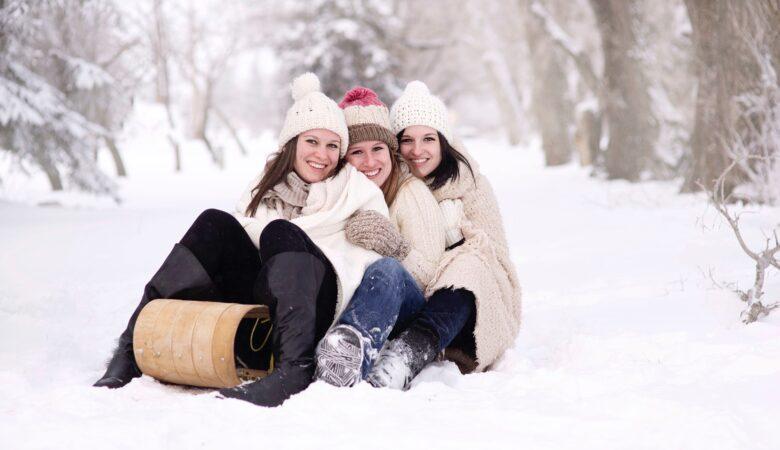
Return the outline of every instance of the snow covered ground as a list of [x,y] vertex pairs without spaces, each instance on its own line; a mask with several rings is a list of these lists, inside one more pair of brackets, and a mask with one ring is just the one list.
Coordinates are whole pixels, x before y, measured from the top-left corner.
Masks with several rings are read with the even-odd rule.
[[[367,384],[344,390],[317,383],[279,408],[268,409],[237,401],[217,399],[211,391],[165,386],[146,376],[117,391],[90,387],[102,372],[113,343],[139,299],[143,285],[198,213],[209,206],[229,210],[274,144],[271,134],[256,139],[248,158],[229,153],[226,171],[218,172],[207,163],[205,151],[187,150],[184,174],[172,175],[172,159],[152,116],[144,127],[130,130],[124,144],[130,178],[120,181],[123,204],[81,195],[48,193],[42,178],[5,177],[0,192],[0,446],[5,449],[40,448],[313,448],[746,449],[780,449],[780,313],[747,327],[738,320],[741,305],[732,293],[714,288],[712,280],[752,282],[752,267],[721,220],[700,196],[677,195],[677,183],[629,183],[596,181],[575,165],[545,170],[539,150],[508,147],[495,140],[467,140],[467,145],[493,183],[501,205],[507,232],[524,290],[524,323],[515,345],[492,372],[462,376],[452,363],[437,363],[424,370],[408,392],[372,389]],[[762,241],[761,229],[768,230],[780,220],[779,209],[765,209],[742,218],[754,245]],[[780,276],[769,278],[766,295],[780,297]],[[62,206],[35,206],[43,200],[58,202]]]

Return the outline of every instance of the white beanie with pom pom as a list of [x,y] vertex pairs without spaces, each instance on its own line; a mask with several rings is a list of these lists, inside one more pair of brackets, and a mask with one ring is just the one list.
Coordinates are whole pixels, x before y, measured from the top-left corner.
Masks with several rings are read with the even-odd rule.
[[431,94],[427,86],[421,81],[413,81],[408,83],[403,93],[392,106],[390,113],[390,118],[393,134],[397,134],[409,126],[422,125],[430,127],[438,131],[452,144],[454,140],[452,135],[446,106],[439,98]]
[[303,132],[314,129],[327,129],[337,134],[341,138],[340,157],[345,155],[348,145],[348,131],[343,112],[334,101],[321,92],[320,82],[316,75],[310,72],[294,78],[291,87],[294,103],[288,111],[278,139],[280,149],[294,137]]

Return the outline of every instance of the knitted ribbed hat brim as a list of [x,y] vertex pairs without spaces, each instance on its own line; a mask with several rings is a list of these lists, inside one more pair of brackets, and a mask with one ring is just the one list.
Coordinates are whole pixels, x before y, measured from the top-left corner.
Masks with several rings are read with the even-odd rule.
[[278,138],[278,145],[281,150],[291,139],[306,131],[314,129],[323,129],[331,131],[339,136],[341,141],[340,156],[344,156],[349,144],[349,137],[346,123],[343,112],[338,106],[336,102],[322,93],[319,80],[313,73],[306,73],[296,78],[291,85],[291,91],[294,103],[287,112],[286,117]]
[[365,123],[349,126],[348,128],[349,136],[349,140],[351,144],[367,141],[381,141],[388,145],[391,152],[397,151],[398,147],[398,143],[396,138],[389,129],[373,123]]
[[435,129],[439,132],[450,142],[454,141],[449,120],[449,116],[446,106],[441,99],[431,94],[427,86],[422,81],[412,81],[406,87],[403,94],[394,103],[390,111],[391,131],[396,134],[411,126],[421,125]]

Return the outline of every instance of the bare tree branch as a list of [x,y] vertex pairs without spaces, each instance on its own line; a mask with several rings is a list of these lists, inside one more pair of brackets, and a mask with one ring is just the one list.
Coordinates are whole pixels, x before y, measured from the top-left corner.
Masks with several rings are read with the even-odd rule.
[[[780,302],[765,304],[762,299],[764,292],[764,285],[766,277],[766,270],[770,267],[780,268],[776,255],[780,252],[780,241],[778,237],[777,230],[773,230],[774,240],[774,246],[771,246],[771,239],[767,239],[764,250],[760,252],[752,251],[745,241],[739,226],[739,215],[732,214],[728,209],[727,202],[729,197],[725,193],[725,185],[729,172],[740,164],[740,159],[734,158],[708,190],[711,202],[720,215],[724,217],[731,228],[741,248],[755,263],[755,275],[753,287],[747,291],[733,290],[739,295],[740,299],[748,304],[747,309],[742,312],[743,323],[751,323],[768,314],[773,310],[780,307]],[[699,185],[704,190],[706,186]]]

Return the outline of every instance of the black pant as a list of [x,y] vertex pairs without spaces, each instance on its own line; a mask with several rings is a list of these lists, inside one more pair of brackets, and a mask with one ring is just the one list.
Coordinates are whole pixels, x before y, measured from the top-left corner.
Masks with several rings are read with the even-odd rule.
[[323,262],[327,269],[317,298],[316,313],[317,340],[322,338],[334,319],[337,297],[337,281],[335,272],[327,258],[305,232],[291,222],[284,220],[274,220],[265,227],[260,236],[259,252],[239,222],[231,214],[215,209],[208,209],[199,215],[180,242],[192,252],[207,272],[218,290],[218,298],[212,300],[246,304],[262,304],[270,306],[268,300],[259,295],[262,290],[255,287],[264,281],[258,278],[264,263],[281,252],[305,252],[313,255]]
[[459,348],[472,358],[476,358],[476,347],[473,333],[475,328],[476,314],[476,307],[474,294],[466,289],[458,289],[446,288],[437,290],[428,300],[410,326],[414,326],[433,332],[438,340],[438,351],[451,347]]

